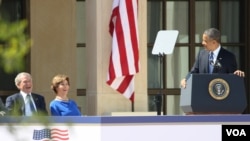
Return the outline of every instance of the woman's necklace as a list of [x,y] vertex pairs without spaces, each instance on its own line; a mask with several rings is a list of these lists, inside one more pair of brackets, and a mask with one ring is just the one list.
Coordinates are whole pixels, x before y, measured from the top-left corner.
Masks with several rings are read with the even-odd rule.
[[63,98],[59,96],[55,96],[57,97],[54,99],[62,101],[68,101],[69,99],[67,97]]

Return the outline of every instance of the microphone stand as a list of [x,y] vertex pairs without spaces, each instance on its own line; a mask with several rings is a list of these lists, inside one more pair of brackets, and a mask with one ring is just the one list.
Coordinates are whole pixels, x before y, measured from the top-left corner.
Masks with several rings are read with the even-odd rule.
[[[172,54],[174,48],[179,32],[178,30],[162,30],[158,31],[156,39],[154,43],[154,48],[153,46],[152,54],[157,55],[159,56],[160,62],[160,87],[159,92],[154,98],[157,110],[157,115],[161,115],[161,111],[163,111],[163,115],[165,115],[166,108],[165,105],[166,102],[165,97],[165,93],[163,96],[163,92],[162,81],[163,83],[162,75],[162,71],[163,61],[164,55],[168,54]],[[163,105],[165,106],[162,106],[162,102],[164,102]],[[160,109],[162,108],[163,110]],[[164,86],[164,83],[163,84]]]
[[161,110],[162,106],[162,68],[163,62],[164,54],[159,53],[160,63],[160,89],[159,93],[155,96],[155,102],[157,111],[157,115],[161,115],[162,108]]

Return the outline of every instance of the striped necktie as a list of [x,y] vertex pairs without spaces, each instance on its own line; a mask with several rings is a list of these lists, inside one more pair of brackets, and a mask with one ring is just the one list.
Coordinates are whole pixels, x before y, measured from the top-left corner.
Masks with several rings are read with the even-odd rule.
[[209,55],[209,73],[212,74],[213,73],[214,65],[214,56],[213,52],[210,52]]
[[35,111],[35,109],[33,103],[31,99],[31,95],[29,94],[28,93],[26,97],[25,110],[25,115],[28,116],[32,116],[32,115]]

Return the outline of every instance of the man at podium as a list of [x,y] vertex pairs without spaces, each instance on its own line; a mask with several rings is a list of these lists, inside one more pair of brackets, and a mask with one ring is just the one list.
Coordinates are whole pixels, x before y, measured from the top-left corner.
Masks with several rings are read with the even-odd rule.
[[202,37],[202,44],[205,48],[199,52],[195,62],[191,70],[184,79],[181,80],[181,86],[182,88],[186,88],[186,81],[190,76],[190,74],[195,73],[223,73],[232,73],[241,77],[245,77],[245,73],[241,70],[237,70],[237,64],[235,55],[222,47],[220,43],[221,37],[220,31],[218,29],[214,28],[210,28],[210,29],[205,30]]

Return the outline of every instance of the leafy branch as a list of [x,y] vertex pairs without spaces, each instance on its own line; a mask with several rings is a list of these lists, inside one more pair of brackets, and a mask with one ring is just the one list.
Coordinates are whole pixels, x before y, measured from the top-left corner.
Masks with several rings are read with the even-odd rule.
[[25,62],[24,59],[27,54],[28,53],[31,46],[31,39],[29,39],[25,33],[25,30],[27,26],[27,22],[26,20],[22,20],[15,22],[8,22],[0,19],[0,65],[6,73],[12,73],[12,72],[24,70],[25,64],[24,66]]

